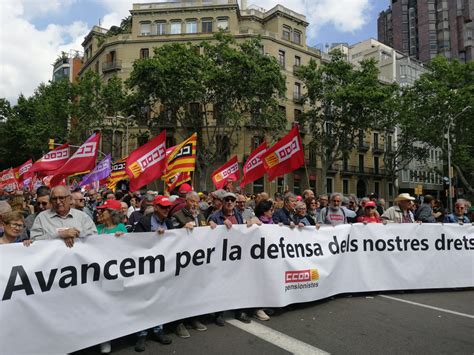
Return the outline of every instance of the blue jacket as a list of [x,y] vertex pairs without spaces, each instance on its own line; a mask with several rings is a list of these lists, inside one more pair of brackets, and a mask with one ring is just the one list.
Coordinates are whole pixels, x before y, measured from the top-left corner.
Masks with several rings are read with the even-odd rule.
[[281,223],[284,225],[290,225],[291,222],[294,222],[294,218],[290,211],[284,207],[275,211],[272,217],[275,224]]
[[[209,221],[213,221],[214,222],[218,225],[224,225],[225,218],[224,214],[222,210],[219,210],[210,216]],[[235,208],[234,207],[233,211],[237,221],[237,224],[244,224],[243,218],[240,212]]]
[[[458,217],[453,214],[449,214],[444,217],[444,223],[458,223],[459,221]],[[464,215],[463,214],[462,222],[465,223],[470,223],[470,221],[468,217]]]

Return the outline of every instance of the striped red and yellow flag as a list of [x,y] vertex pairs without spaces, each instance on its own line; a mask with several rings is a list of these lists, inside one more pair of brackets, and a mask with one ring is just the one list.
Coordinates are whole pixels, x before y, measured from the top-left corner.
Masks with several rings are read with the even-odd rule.
[[128,157],[129,156],[127,156],[112,164],[111,169],[111,173],[108,178],[107,181],[107,188],[112,190],[115,191],[117,183],[120,181],[129,179],[129,177],[126,171],[126,161]]
[[161,178],[169,185],[170,180],[176,177],[178,173],[189,172],[193,172],[195,169],[196,153],[197,137],[197,133],[195,133],[187,139],[181,143],[173,147],[167,149],[167,154],[168,164],[166,172]]

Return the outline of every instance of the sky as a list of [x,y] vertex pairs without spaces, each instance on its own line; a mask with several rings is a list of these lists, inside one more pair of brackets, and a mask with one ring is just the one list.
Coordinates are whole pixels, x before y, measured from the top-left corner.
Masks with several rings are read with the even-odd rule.
[[[12,104],[16,103],[19,95],[31,96],[40,83],[50,81],[52,74],[52,64],[62,51],[78,50],[82,51],[81,43],[92,27],[100,23],[102,27],[108,28],[113,25],[119,25],[122,18],[128,16],[133,3],[153,1],[151,0],[0,0],[0,98],[7,98]],[[351,44],[370,38],[377,38],[377,14],[388,7],[390,0],[247,0],[248,5],[254,5],[269,10],[278,3],[305,16],[310,24],[307,30],[307,44],[324,50],[326,44],[340,42]]]

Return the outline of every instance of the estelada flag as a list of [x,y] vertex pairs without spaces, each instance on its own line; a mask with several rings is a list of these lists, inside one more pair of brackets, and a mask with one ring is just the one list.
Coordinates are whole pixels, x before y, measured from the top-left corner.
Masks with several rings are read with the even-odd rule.
[[69,144],[64,144],[51,151],[50,151],[41,158],[35,162],[28,172],[33,173],[38,173],[41,175],[51,175],[51,172],[57,170],[63,166],[68,160],[70,156]]
[[217,189],[221,189],[225,186],[228,181],[237,181],[240,177],[240,172],[238,163],[237,156],[233,156],[227,163],[217,169],[213,172],[211,177],[213,182]]
[[268,173],[269,181],[271,181],[277,177],[293,171],[304,165],[304,152],[299,131],[296,125],[287,135],[266,151],[262,158],[266,172]]
[[32,169],[33,163],[31,159],[21,165],[17,168],[18,172],[18,176],[17,178],[19,182],[23,181],[33,176],[33,173],[30,172],[31,167]]
[[132,152],[126,160],[126,171],[130,178],[130,191],[133,192],[139,189],[149,183],[161,177],[166,170],[167,161],[166,156],[166,132],[164,129],[163,132],[152,140]]
[[115,191],[117,183],[120,181],[129,179],[129,177],[126,171],[126,161],[128,157],[129,156],[127,156],[118,161],[113,163],[111,167],[111,172],[106,182],[107,186],[107,188],[112,190]]
[[264,176],[265,172],[265,168],[263,162],[261,158],[263,154],[267,151],[267,144],[268,143],[264,142],[258,146],[250,155],[245,163],[243,167],[243,172],[244,176],[240,184],[241,188],[248,184]]
[[191,180],[191,173],[189,172],[185,172],[181,173],[177,173],[174,177],[166,181],[168,189],[168,191],[172,191],[177,187],[181,185],[186,182]]
[[197,133],[195,133],[187,139],[181,143],[177,145],[167,149],[167,166],[166,173],[162,176],[162,180],[164,180],[168,185],[172,184],[171,179],[174,179],[178,173],[191,172],[195,170],[196,153],[197,137]]
[[95,133],[85,141],[76,151],[63,166],[54,172],[54,176],[50,182],[51,188],[57,185],[66,177],[78,173],[92,170],[95,166],[98,153],[101,135],[100,133]]

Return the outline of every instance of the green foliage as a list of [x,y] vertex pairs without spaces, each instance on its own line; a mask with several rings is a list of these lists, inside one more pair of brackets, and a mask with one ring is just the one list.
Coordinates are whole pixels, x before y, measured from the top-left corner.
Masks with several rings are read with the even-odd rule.
[[310,128],[313,138],[312,146],[315,147],[322,160],[322,181],[326,181],[326,171],[336,162],[347,156],[357,145],[360,131],[364,131],[374,127],[379,117],[383,112],[386,100],[392,96],[393,87],[381,84],[378,80],[378,69],[374,60],[361,61],[360,68],[354,68],[340,51],[333,51],[331,55],[331,61],[323,63],[319,67],[313,59],[307,66],[301,67],[297,74],[307,88],[305,99],[309,106],[304,118]]
[[[232,36],[219,33],[212,42],[204,42],[198,45],[178,43],[169,44],[155,49],[153,57],[139,60],[134,63],[133,70],[127,83],[137,97],[144,105],[156,110],[161,103],[166,108],[160,112],[154,111],[154,117],[147,122],[151,131],[164,127],[172,128],[181,127],[183,137],[197,131],[199,138],[198,160],[211,163],[225,158],[225,153],[237,142],[240,128],[244,125],[255,125],[260,132],[275,132],[285,127],[286,122],[278,109],[278,99],[285,91],[285,80],[275,59],[262,54],[259,40],[237,43]],[[222,136],[228,137],[223,147],[220,140]]]
[[447,157],[446,135],[450,124],[450,139],[452,146],[452,162],[466,190],[474,194],[474,99],[474,61],[463,65],[456,60],[450,61],[443,57],[436,57],[429,64],[430,72],[423,74],[413,87],[413,95],[417,98],[414,113],[420,125],[421,131],[418,138],[433,147],[441,148]]

